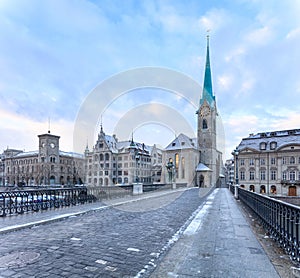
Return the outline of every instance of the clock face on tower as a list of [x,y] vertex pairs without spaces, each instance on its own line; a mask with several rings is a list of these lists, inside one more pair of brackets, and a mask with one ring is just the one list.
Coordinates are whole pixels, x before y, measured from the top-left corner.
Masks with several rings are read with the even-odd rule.
[[210,108],[207,106],[203,106],[200,111],[200,115],[203,117],[209,115],[210,111]]
[[54,143],[50,143],[50,147],[53,148],[55,148],[55,144]]

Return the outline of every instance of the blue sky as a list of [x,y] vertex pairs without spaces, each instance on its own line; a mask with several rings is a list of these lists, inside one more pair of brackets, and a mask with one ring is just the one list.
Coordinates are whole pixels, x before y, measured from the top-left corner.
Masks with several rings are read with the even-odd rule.
[[[73,151],[73,130],[80,107],[95,87],[108,78],[121,72],[140,67],[164,67],[183,73],[202,84],[203,80],[206,45],[206,31],[210,29],[210,47],[213,87],[225,131],[225,159],[239,142],[250,133],[265,131],[299,128],[300,114],[300,51],[300,1],[252,0],[208,1],[157,1],[101,0],[97,1],[71,0],[35,0],[0,0],[0,7],[0,147],[3,151],[6,147],[34,150],[38,148],[37,135],[48,131],[48,117],[51,117],[51,132],[61,136],[61,150]],[[170,111],[179,111],[192,128],[196,129],[195,107],[181,97],[162,90],[140,90],[126,92],[116,99],[112,99],[105,111],[99,111],[106,133],[113,133],[117,125],[132,109],[148,103],[160,103],[170,107]],[[174,137],[174,130],[170,130],[167,126],[144,122],[133,130],[137,140],[150,144],[156,143],[165,147]],[[95,139],[87,137],[91,149]],[[95,126],[95,135],[99,130],[99,126]],[[167,113],[167,117],[172,117],[172,113]]]

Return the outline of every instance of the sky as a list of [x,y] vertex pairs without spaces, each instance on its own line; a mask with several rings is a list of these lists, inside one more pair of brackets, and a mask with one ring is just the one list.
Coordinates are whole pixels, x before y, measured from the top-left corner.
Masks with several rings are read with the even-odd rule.
[[[60,150],[83,152],[87,143],[92,150],[101,124],[107,134],[115,133],[119,140],[127,140],[133,135],[135,140],[151,145],[156,144],[165,147],[182,131],[190,136],[196,135],[197,119],[195,114],[201,95],[201,89],[198,94],[175,89],[182,84],[179,80],[165,84],[166,76],[160,73],[160,68],[170,72],[173,78],[179,74],[183,81],[191,79],[202,86],[204,77],[207,33],[210,37],[210,55],[214,93],[216,97],[218,110],[224,130],[224,159],[229,158],[232,151],[242,139],[252,133],[299,128],[300,116],[300,50],[300,0],[279,1],[275,0],[229,0],[207,1],[191,0],[187,1],[149,0],[0,0],[0,152],[8,147],[29,151],[38,149],[38,134],[46,133],[50,129],[52,134],[61,135]],[[97,121],[89,132],[83,129],[79,131],[80,143],[74,146],[74,132],[83,112],[88,122],[90,111],[97,111]],[[139,74],[146,68],[154,68],[150,84],[139,85],[145,78]],[[127,82],[134,80],[133,85],[122,87],[124,75]],[[157,81],[164,83],[162,87],[154,87]],[[96,102],[89,97],[96,91]],[[104,84],[109,84],[111,91],[106,91]],[[179,121],[183,123],[181,131]]]

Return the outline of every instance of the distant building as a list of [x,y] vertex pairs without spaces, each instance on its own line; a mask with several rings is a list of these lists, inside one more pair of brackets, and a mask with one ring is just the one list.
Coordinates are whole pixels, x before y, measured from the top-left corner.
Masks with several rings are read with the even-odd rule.
[[59,136],[53,135],[49,133],[38,135],[39,141],[39,150],[27,152],[20,150],[8,149],[3,152],[1,161],[4,163],[4,173],[2,173],[1,186],[11,185],[28,186],[47,185],[45,186],[62,185],[67,185],[82,184],[84,181],[84,156],[81,154],[69,152],[64,152],[59,150]]
[[201,187],[220,186],[224,181],[223,169],[222,154],[217,148],[217,121],[218,115],[215,96],[213,95],[209,50],[209,38],[207,38],[207,43],[206,62],[203,89],[198,110],[196,111],[198,118],[197,138],[189,138],[185,135],[181,134],[173,141],[171,142],[163,152],[163,163],[166,164],[162,167],[163,171],[162,179],[167,182],[167,174],[168,170],[167,165],[171,161],[175,166],[176,183],[185,183],[189,186],[197,186]]
[[[190,138],[183,134],[181,134],[173,140],[163,151],[163,156],[162,160],[166,163],[162,169],[162,179],[165,184],[173,181],[169,179],[169,172],[172,171],[173,178],[172,178],[174,182],[179,183],[193,184],[195,177],[195,170],[199,162],[199,151],[197,147],[197,138]],[[170,160],[173,164],[173,169],[167,169],[167,164]]]
[[234,159],[231,158],[231,159],[226,160],[225,165],[225,183],[227,186],[232,185],[233,185],[235,181],[234,170]]
[[249,137],[243,139],[235,151],[235,162],[239,166],[234,168],[238,171],[238,183],[241,187],[254,192],[270,194],[276,194],[286,196],[299,196],[300,178],[300,129],[295,129],[293,130],[288,130],[268,132],[264,132],[256,134],[250,134]]
[[118,141],[117,137],[105,134],[101,125],[100,133],[98,134],[98,138],[91,152],[87,148],[85,152],[86,162],[86,177],[87,185],[92,186],[104,186],[117,184],[120,185],[127,185],[136,182],[149,183],[160,182],[161,168],[161,150],[155,146],[148,146],[142,143],[134,142],[133,139],[128,141]]

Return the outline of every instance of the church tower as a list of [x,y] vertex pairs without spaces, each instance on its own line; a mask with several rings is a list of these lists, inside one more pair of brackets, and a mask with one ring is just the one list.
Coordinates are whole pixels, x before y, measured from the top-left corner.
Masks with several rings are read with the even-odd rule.
[[200,153],[200,163],[204,165],[209,168],[210,173],[207,177],[209,181],[206,181],[206,185],[210,184],[211,185],[216,183],[217,179],[217,161],[216,132],[216,122],[217,112],[215,96],[213,95],[212,82],[210,62],[209,47],[209,36],[207,36],[207,41],[206,64],[205,69],[203,89],[198,111],[196,112],[198,115],[198,130],[197,132],[198,146]]

